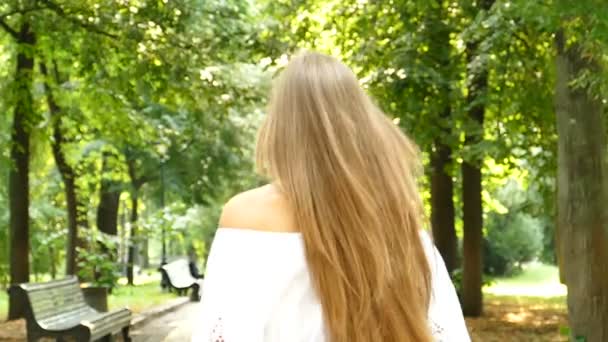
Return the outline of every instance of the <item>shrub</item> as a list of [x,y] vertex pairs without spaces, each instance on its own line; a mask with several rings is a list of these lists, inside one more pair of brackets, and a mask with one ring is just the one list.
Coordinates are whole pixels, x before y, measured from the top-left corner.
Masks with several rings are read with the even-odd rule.
[[117,248],[117,243],[114,237],[93,230],[93,233],[87,236],[87,242],[88,248],[77,248],[78,258],[79,276],[83,281],[88,282],[92,285],[98,287],[104,287],[108,288],[110,292],[115,287],[120,276],[119,268],[115,260],[115,255]]
[[487,215],[486,222],[486,236],[484,242],[484,272],[491,275],[510,275],[521,269],[522,263],[530,261],[540,257],[544,249],[545,240],[544,233],[547,223],[545,218],[532,216],[538,204],[538,200],[536,194],[530,191],[525,191],[517,181],[511,180],[496,192],[496,198],[507,211],[503,213],[492,212]]

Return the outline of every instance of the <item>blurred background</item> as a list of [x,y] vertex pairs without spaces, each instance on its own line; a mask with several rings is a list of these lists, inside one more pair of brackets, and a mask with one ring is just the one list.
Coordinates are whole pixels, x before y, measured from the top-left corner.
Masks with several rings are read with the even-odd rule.
[[[0,10],[0,288],[7,288],[11,282],[45,281],[76,273],[82,281],[114,288],[109,306],[128,305],[137,312],[171,297],[158,289],[160,264],[180,258],[194,260],[202,272],[223,202],[236,193],[264,182],[253,171],[252,152],[272,79],[298,49],[311,49],[336,56],[350,66],[387,114],[422,147],[426,173],[421,183],[433,236],[457,287],[472,337],[479,341],[566,341],[608,322],[608,283],[600,276],[608,247],[608,220],[601,205],[608,195],[605,182],[608,25],[608,4],[599,0],[564,1],[494,0],[52,0],[2,0]],[[586,293],[604,294],[598,311],[586,312]],[[0,321],[8,318],[8,298],[0,291]],[[608,323],[600,335],[585,335],[588,341],[606,341]],[[568,321],[566,298],[570,282],[571,311],[578,316]]]

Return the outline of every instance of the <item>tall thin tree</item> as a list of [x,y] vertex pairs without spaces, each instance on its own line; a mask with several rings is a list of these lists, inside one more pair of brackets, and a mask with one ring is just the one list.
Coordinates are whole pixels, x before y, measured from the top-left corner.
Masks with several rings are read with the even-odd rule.
[[458,250],[458,243],[455,226],[454,187],[451,168],[453,161],[453,152],[450,143],[452,133],[451,129],[452,111],[450,100],[450,85],[453,75],[452,70],[450,36],[452,29],[448,21],[447,8],[448,4],[440,0],[437,9],[428,14],[426,26],[430,30],[429,39],[429,44],[433,59],[434,68],[439,72],[441,76],[436,87],[438,91],[438,101],[442,106],[435,122],[437,134],[433,140],[433,145],[430,153],[431,173],[430,177],[431,197],[431,221],[434,241],[446,265],[448,272],[452,273],[459,265]]
[[[34,47],[37,40],[27,15],[22,15],[19,29],[15,30],[0,18],[0,26],[13,38],[17,48],[14,88],[15,100],[11,141],[10,157],[13,164],[9,173],[10,253],[10,284],[15,284],[29,281],[29,177],[30,137],[33,117],[32,88],[34,65]],[[8,319],[17,319],[23,315],[23,306],[16,297],[10,295]]]
[[[462,194],[464,235],[463,244],[463,311],[466,316],[478,316],[482,314],[483,308],[482,283],[483,262],[482,257],[483,227],[482,182],[482,172],[483,156],[473,155],[463,161],[462,166]],[[465,132],[465,146],[470,147],[477,145],[483,140],[483,127],[485,110],[484,97],[487,90],[488,80],[488,73],[487,66],[483,65],[473,68],[476,59],[480,57],[479,46],[480,42],[477,38],[466,43],[466,50],[469,68],[468,81],[468,117],[472,127]],[[475,4],[479,16],[491,9],[495,0],[481,0]]]
[[57,63],[53,61],[52,66],[53,73],[51,74],[47,65],[44,61],[40,63],[40,69],[44,79],[43,83],[48,107],[52,122],[53,129],[51,146],[54,159],[64,184],[68,222],[68,242],[66,245],[66,274],[73,275],[78,274],[77,251],[77,247],[84,247],[84,243],[78,234],[78,228],[87,227],[88,223],[86,215],[86,207],[79,195],[79,189],[77,181],[78,169],[70,164],[64,150],[67,140],[63,130],[63,118],[64,112],[58,103],[51,82],[57,85],[61,83],[61,79],[58,68]]

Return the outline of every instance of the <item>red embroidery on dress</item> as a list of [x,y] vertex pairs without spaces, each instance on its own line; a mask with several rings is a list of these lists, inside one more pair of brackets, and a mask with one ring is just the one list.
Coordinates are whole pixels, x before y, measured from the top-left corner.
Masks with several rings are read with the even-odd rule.
[[216,322],[213,329],[210,338],[209,342],[225,342],[224,337],[224,331],[223,326],[222,319],[223,318],[219,317]]

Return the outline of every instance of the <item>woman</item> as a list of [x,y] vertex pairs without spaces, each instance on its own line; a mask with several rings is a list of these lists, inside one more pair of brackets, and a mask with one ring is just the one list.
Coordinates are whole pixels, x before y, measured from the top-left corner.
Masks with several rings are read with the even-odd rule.
[[344,65],[333,58],[316,53],[304,53],[294,58],[280,76],[272,93],[267,117],[260,130],[257,148],[257,166],[272,184],[237,195],[226,204],[209,256],[203,290],[202,317],[195,328],[195,340],[237,342],[279,341],[294,342],[444,341],[457,342],[469,339],[455,291],[441,259],[427,234],[423,232],[423,207],[417,186],[417,178],[421,170],[417,148],[378,108],[361,88],[354,74]]

